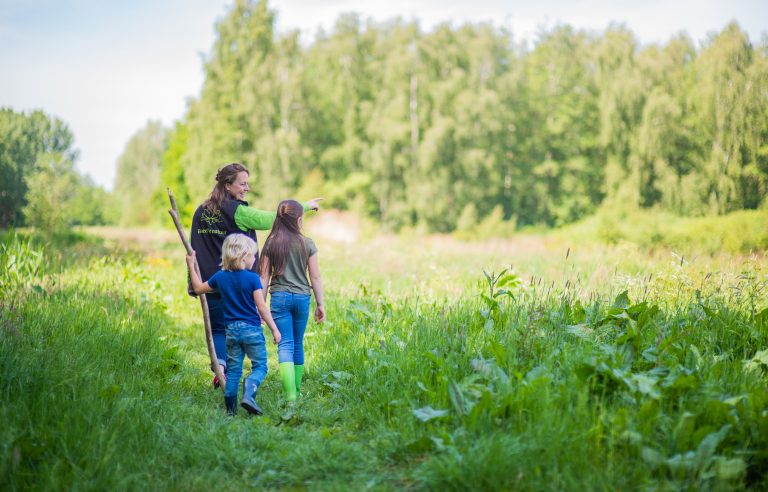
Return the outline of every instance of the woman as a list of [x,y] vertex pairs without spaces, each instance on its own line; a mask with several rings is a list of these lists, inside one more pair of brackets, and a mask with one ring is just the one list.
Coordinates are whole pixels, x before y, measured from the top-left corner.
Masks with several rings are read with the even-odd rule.
[[[257,241],[255,230],[270,230],[277,213],[249,207],[244,197],[249,190],[249,172],[241,163],[232,163],[221,168],[216,175],[216,184],[205,203],[199,206],[193,216],[191,231],[191,245],[196,254],[201,275],[202,282],[206,282],[219,268],[221,261],[222,244],[228,235],[237,233],[244,234]],[[225,373],[227,360],[225,326],[221,297],[216,293],[209,293],[207,297],[213,339],[217,360]],[[318,210],[319,197],[301,205],[306,210]],[[252,271],[257,272],[258,266],[258,253]],[[218,378],[214,377],[213,384],[215,388],[219,386]],[[188,291],[190,295],[195,295],[190,285]]]

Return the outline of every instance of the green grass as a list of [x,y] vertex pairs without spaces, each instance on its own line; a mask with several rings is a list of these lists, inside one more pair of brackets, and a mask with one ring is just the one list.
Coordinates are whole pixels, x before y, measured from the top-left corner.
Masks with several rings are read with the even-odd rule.
[[[172,239],[137,250],[92,238],[84,243],[42,247],[48,265],[0,293],[0,482],[8,490],[113,489],[191,490],[252,488],[282,490],[757,490],[768,488],[768,321],[765,256],[681,256],[659,249],[652,253],[631,245],[606,247],[569,239],[525,238],[505,242],[465,243],[443,238],[378,237],[349,246],[318,238],[328,297],[328,323],[308,327],[306,381],[301,402],[294,410],[284,406],[276,373],[275,346],[269,345],[270,374],[258,394],[266,416],[226,418],[221,393],[211,389],[198,303],[186,296],[183,251]],[[483,271],[496,274],[510,267],[492,289]]]

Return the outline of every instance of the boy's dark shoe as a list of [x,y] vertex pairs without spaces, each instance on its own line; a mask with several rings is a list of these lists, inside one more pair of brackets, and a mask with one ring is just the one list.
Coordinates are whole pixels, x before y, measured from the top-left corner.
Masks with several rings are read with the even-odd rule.
[[231,397],[225,397],[225,401],[226,409],[228,415],[235,416],[237,413],[237,398],[238,397],[235,396]]
[[257,387],[255,384],[249,383],[247,379],[243,383],[243,397],[241,402],[241,406],[250,414],[258,415],[262,415],[263,411],[257,403],[254,398]]

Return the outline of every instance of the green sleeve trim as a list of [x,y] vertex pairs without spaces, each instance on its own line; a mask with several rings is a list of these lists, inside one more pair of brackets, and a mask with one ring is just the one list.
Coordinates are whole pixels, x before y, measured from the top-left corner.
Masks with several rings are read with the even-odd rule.
[[235,211],[234,217],[236,225],[243,231],[256,230],[267,230],[271,229],[273,223],[277,213],[257,209],[243,205],[239,205]]
[[[239,205],[235,211],[234,217],[236,225],[243,231],[256,230],[270,230],[276,217],[276,212],[256,209],[245,205]],[[301,204],[305,213],[311,210],[310,203],[306,202]]]

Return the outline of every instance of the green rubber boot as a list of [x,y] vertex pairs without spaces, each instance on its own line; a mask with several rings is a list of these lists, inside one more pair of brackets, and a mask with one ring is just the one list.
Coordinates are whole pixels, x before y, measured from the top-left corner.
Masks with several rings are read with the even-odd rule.
[[302,378],[304,371],[304,364],[300,365],[294,365],[295,371],[295,384],[297,396],[301,396],[301,384]]
[[284,362],[279,364],[279,371],[285,395],[287,401],[294,401],[297,399],[296,380],[296,372],[294,362]]

